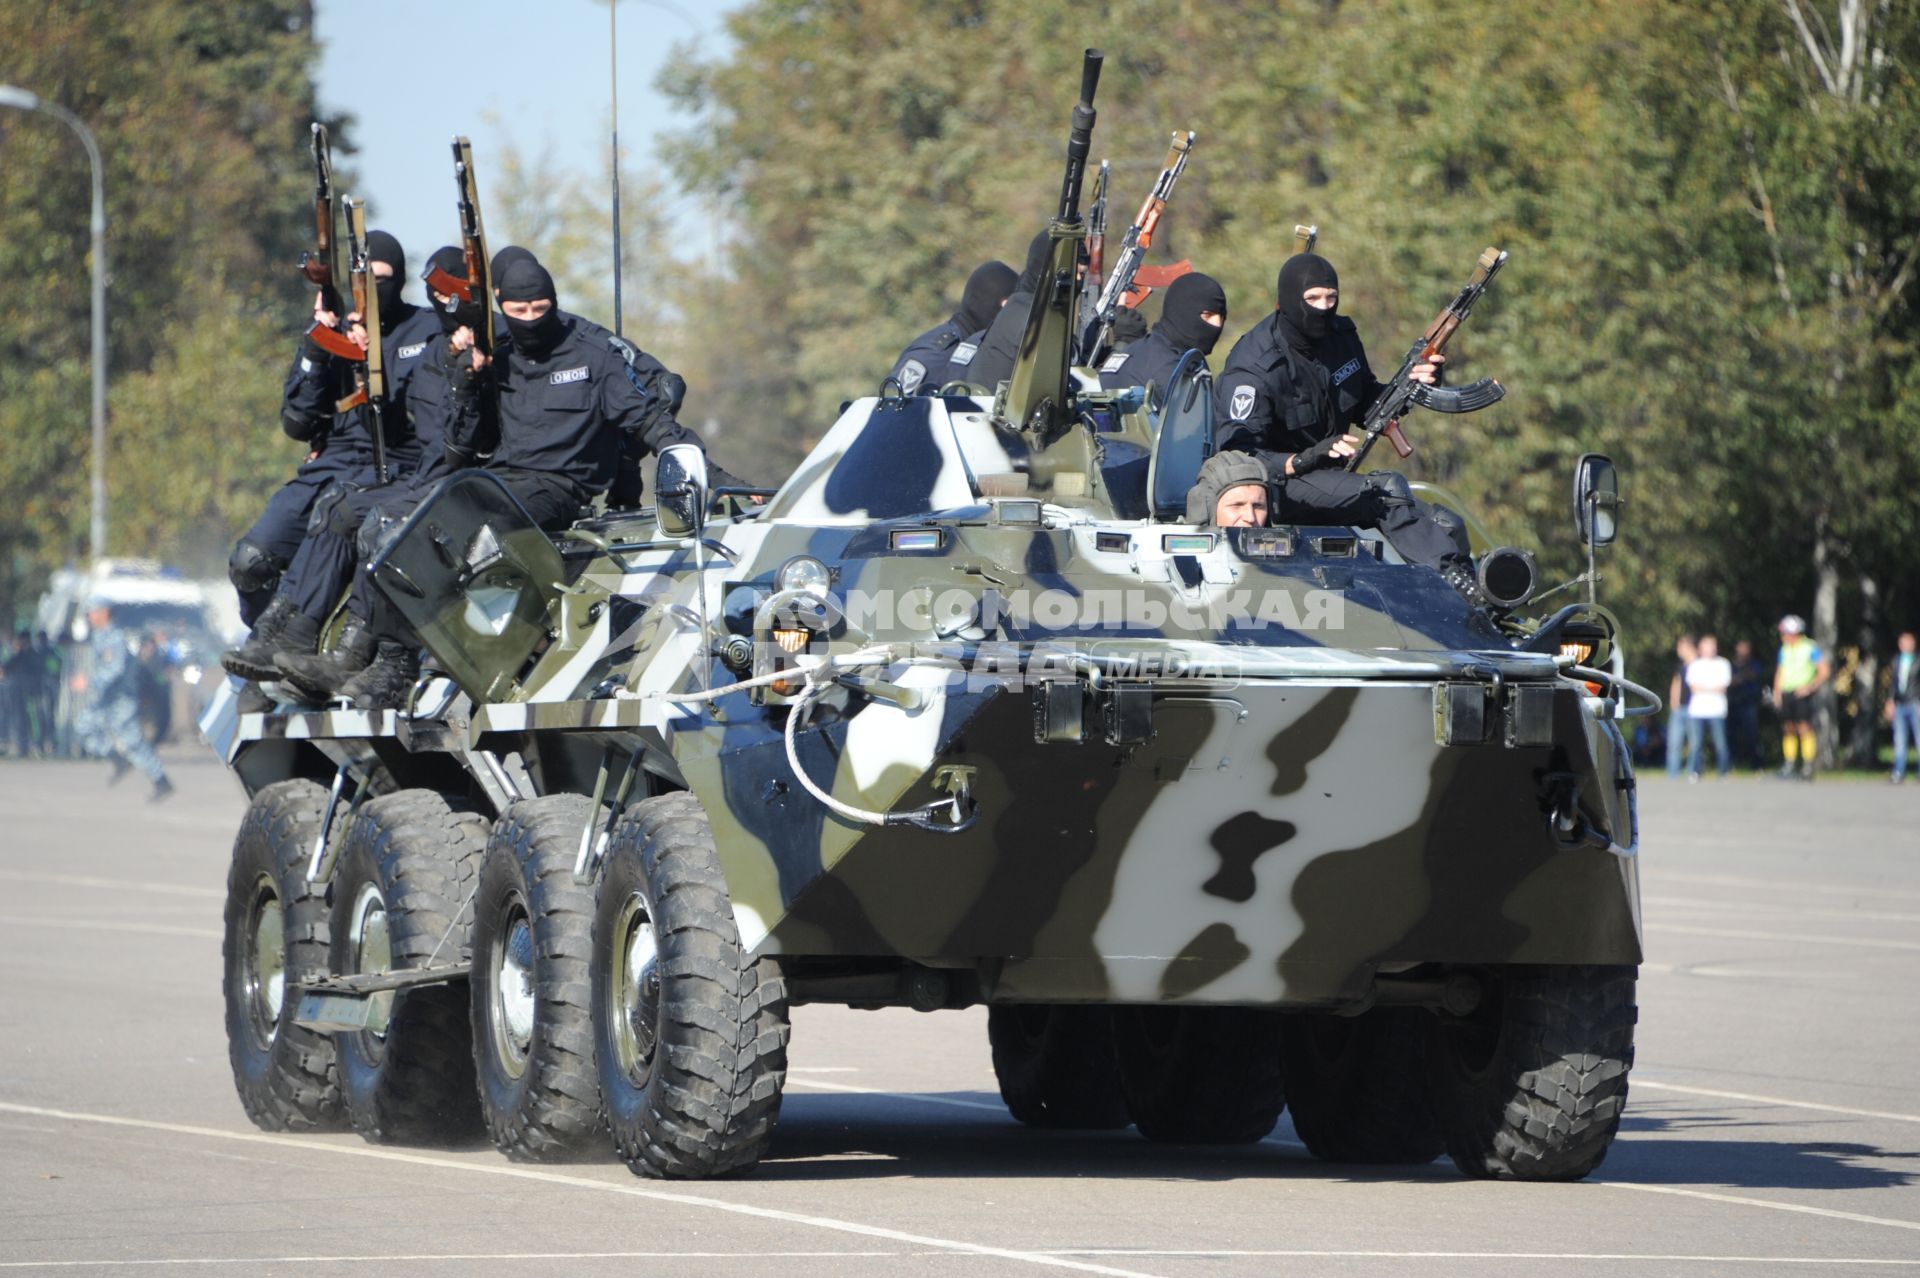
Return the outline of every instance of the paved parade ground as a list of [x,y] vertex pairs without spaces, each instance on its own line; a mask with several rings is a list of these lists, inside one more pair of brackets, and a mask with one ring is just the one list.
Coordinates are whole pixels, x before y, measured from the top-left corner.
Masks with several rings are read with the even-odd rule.
[[1920,1270],[1920,788],[1833,780],[1810,786],[1755,779],[1685,786],[1654,778],[1643,783],[1643,886],[1649,961],[1641,972],[1638,1062],[1621,1137],[1598,1174],[1580,1185],[1469,1182],[1447,1164],[1378,1173],[1315,1162],[1282,1126],[1262,1145],[1228,1150],[1155,1146],[1131,1134],[1035,1133],[1009,1119],[994,1089],[983,1014],[797,1010],[785,1113],[770,1158],[748,1179],[690,1184],[641,1181],[609,1156],[560,1168],[512,1165],[490,1149],[373,1148],[355,1136],[283,1137],[254,1130],[233,1095],[222,1026],[220,927],[224,873],[243,798],[236,781],[202,752],[170,756],[179,795],[153,808],[137,779],[107,790],[104,765],[0,762],[0,1267],[61,1272],[140,1270],[314,1274],[421,1273],[842,1275],[1017,1273],[1049,1269],[1105,1274],[1736,1274]]

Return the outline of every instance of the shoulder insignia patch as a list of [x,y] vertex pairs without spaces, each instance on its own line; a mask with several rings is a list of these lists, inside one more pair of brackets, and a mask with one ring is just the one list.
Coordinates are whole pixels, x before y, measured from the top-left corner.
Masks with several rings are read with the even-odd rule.
[[914,394],[925,380],[927,370],[924,364],[916,359],[909,359],[901,367],[897,378],[903,394],[910,395]]
[[1359,370],[1360,362],[1358,357],[1350,360],[1331,375],[1332,384],[1338,386]]
[[418,356],[426,349],[427,343],[421,342],[399,348],[395,353],[396,359],[410,359]]
[[970,364],[978,349],[978,344],[973,342],[963,342],[954,348],[953,353],[950,357],[950,364],[965,366]]
[[1130,353],[1120,352],[1112,355],[1102,364],[1099,370],[1102,373],[1116,373],[1121,369],[1130,357]]
[[551,374],[549,379],[550,385],[559,385],[576,382],[588,381],[589,371],[585,365],[577,368],[556,371]]
[[625,362],[630,366],[634,363],[638,354],[638,349],[622,337],[615,335],[608,335],[608,346]]
[[1257,392],[1252,385],[1242,385],[1235,388],[1230,398],[1229,413],[1233,421],[1245,421],[1249,419],[1255,403]]

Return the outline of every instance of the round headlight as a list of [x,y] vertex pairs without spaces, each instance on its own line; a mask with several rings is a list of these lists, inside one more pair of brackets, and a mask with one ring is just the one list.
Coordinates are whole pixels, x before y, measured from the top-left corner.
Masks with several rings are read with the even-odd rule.
[[784,563],[776,575],[776,586],[783,591],[803,591],[823,598],[827,596],[831,581],[829,570],[822,562],[809,556],[797,556]]

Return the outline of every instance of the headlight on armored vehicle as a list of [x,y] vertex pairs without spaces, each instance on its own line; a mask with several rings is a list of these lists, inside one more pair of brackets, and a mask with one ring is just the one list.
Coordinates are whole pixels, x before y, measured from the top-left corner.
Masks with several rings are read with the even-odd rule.
[[783,564],[776,574],[776,586],[783,591],[802,591],[824,598],[828,593],[832,581],[829,571],[822,561],[809,556],[794,556]]

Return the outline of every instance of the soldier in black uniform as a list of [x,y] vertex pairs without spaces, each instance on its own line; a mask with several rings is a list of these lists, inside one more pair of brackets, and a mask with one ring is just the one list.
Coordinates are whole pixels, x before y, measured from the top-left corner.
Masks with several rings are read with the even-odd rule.
[[[390,399],[391,413],[403,415],[410,447],[417,459],[411,472],[387,486],[332,490],[318,503],[306,537],[284,577],[280,593],[317,626],[324,623],[352,581],[360,530],[376,507],[389,519],[403,518],[437,480],[478,460],[471,451],[448,443],[447,432],[454,415],[456,383],[468,397],[472,396],[471,333],[479,308],[428,288],[436,331],[416,357],[404,396]],[[369,663],[375,643],[362,618],[351,614],[333,652],[315,654],[313,644],[285,634],[243,677],[272,680],[295,674],[294,687],[309,694],[325,694]],[[427,277],[437,268],[460,280],[467,278],[463,251],[446,245],[429,258]],[[252,699],[247,708],[266,708]],[[504,337],[504,328],[496,321],[496,333]]]
[[889,376],[900,386],[902,394],[936,393],[944,382],[938,378],[947,365],[952,349],[971,335],[985,331],[1013,291],[1016,276],[1014,270],[996,259],[977,267],[966,282],[959,307],[947,321],[915,338],[897,359]]
[[1051,234],[1043,229],[1031,242],[1024,268],[997,316],[992,320],[979,341],[966,343],[977,347],[964,365],[958,361],[959,348],[950,362],[950,376],[992,390],[1011,376],[1021,338],[1025,330],[1034,298],[1043,280],[1051,251]]
[[1188,351],[1197,350],[1205,360],[1219,340],[1228,310],[1223,287],[1210,276],[1191,272],[1178,278],[1168,287],[1163,300],[1161,317],[1148,334],[1113,354],[1099,368],[1102,388],[1112,389],[1153,384],[1164,395],[1177,366]]
[[[314,646],[326,609],[302,612],[301,601],[285,592],[285,575],[311,529],[326,526],[330,511],[349,495],[375,484],[370,416],[363,408],[338,415],[334,405],[353,389],[353,367],[305,340],[290,370],[284,388],[282,428],[289,437],[312,444],[313,452],[291,480],[270,499],[266,511],[235,547],[228,567],[253,633],[241,647],[223,655],[222,665],[248,680],[274,678],[272,655],[276,650]],[[366,239],[378,300],[389,391],[385,434],[390,478],[408,474],[418,465],[422,446],[407,428],[405,406],[410,384],[430,341],[441,329],[432,311],[404,302],[405,254],[395,236],[376,229]],[[316,304],[315,320],[332,326],[336,319]]]
[[[593,498],[614,488],[628,462],[676,443],[701,444],[697,436],[674,420],[672,409],[685,384],[657,362],[599,325],[559,310],[552,276],[530,255],[505,267],[497,291],[509,336],[490,363],[470,352],[468,367],[477,368],[476,395],[467,396],[455,365],[453,406],[446,439],[455,449],[492,450],[485,467],[499,479],[537,525],[552,532],[578,520]],[[381,602],[364,570],[356,575],[350,609],[377,637],[375,660],[337,688],[363,710],[400,706],[419,672],[417,642]],[[738,482],[717,467],[712,470],[721,485]]]
[[[1405,476],[1389,470],[1359,474],[1340,469],[1361,441],[1346,430],[1360,423],[1382,388],[1369,366],[1354,324],[1338,312],[1338,275],[1327,259],[1305,252],[1289,258],[1279,273],[1275,314],[1242,337],[1233,347],[1215,386],[1216,449],[1252,452],[1266,462],[1276,481],[1275,523],[1340,524],[1379,528],[1404,559],[1436,568],[1470,603],[1486,603],[1474,577],[1466,531],[1456,515],[1413,498]],[[1442,358],[1413,369],[1414,380],[1434,385]]]

